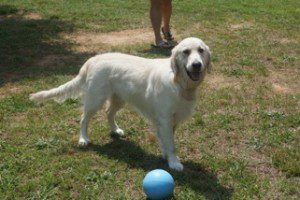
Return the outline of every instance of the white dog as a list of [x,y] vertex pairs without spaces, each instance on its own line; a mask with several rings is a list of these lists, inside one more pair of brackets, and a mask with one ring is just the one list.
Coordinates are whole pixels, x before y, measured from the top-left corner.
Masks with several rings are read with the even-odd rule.
[[39,102],[51,99],[58,101],[63,101],[68,98],[82,95],[84,102],[84,110],[80,124],[81,128],[79,142],[80,145],[86,145],[90,142],[87,131],[89,121],[94,113],[102,107],[107,100],[109,104],[107,111],[107,116],[111,131],[120,135],[124,134],[115,121],[115,113],[127,102],[135,108],[155,125],[163,156],[168,160],[169,167],[179,171],[183,170],[183,166],[175,154],[174,139],[174,131],[177,125],[188,117],[193,112],[196,102],[196,89],[205,76],[207,70],[210,70],[210,54],[209,47],[201,40],[197,38],[187,38],[180,42],[172,51],[171,57],[166,59],[149,59],[118,53],[109,53],[95,56],[91,58],[84,64],[79,73],[74,79],[56,88],[36,93],[30,95],[30,99]]

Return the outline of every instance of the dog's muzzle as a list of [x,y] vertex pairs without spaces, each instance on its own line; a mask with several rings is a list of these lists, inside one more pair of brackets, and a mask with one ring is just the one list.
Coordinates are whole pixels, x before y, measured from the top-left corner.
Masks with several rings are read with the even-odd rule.
[[192,65],[190,71],[188,68],[187,71],[188,76],[192,79],[191,80],[195,81],[199,81],[200,79],[201,74],[202,70],[202,66],[203,67],[201,62],[194,62]]

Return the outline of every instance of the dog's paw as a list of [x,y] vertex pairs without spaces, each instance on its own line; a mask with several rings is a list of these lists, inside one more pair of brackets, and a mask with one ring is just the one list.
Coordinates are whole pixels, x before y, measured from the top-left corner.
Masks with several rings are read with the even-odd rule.
[[183,166],[180,162],[172,162],[170,163],[169,161],[169,167],[174,170],[179,171],[183,171],[184,167]]
[[178,158],[177,157],[173,159],[169,159],[168,164],[171,169],[178,171],[183,171],[184,167],[180,162]]
[[80,147],[84,147],[88,146],[88,145],[90,142],[90,140],[88,139],[80,138],[78,143]]
[[124,137],[125,135],[124,131],[121,129],[119,128],[111,132],[111,136],[113,137],[117,136],[115,137]]

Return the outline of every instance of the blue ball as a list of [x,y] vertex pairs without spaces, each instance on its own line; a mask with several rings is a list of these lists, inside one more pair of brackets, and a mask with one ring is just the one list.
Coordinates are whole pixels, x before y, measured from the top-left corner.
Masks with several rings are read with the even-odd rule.
[[174,188],[174,180],[172,176],[166,171],[161,169],[157,169],[149,172],[148,172],[143,181],[143,189],[145,193],[149,199],[157,200],[166,198],[170,196],[173,194]]

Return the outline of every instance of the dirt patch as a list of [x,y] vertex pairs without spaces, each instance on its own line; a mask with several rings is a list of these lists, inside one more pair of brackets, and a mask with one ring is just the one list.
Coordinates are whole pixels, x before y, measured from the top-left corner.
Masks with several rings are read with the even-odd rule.
[[41,20],[42,18],[42,16],[38,13],[30,12],[32,13],[27,13],[23,10],[19,10],[18,12],[10,14],[0,15],[0,22],[7,19],[14,19],[19,20],[23,19],[28,20]]
[[40,14],[36,13],[28,13],[24,15],[25,20],[26,19],[33,20],[38,20],[42,19],[42,16]]
[[272,34],[268,36],[268,40],[273,43],[277,44],[278,43],[282,45],[294,44],[298,44],[298,41],[294,38],[288,38],[281,34],[280,32],[276,31],[272,31]]
[[243,136],[239,134],[234,132],[229,135],[222,131],[220,131],[217,137],[214,138],[216,143],[218,155],[225,155],[223,156],[230,155],[236,158],[242,158],[251,161],[246,165],[246,169],[253,172],[257,175],[262,178],[267,175],[270,178],[271,182],[277,182],[277,178],[279,175],[279,171],[272,166],[271,160],[268,156],[261,152],[256,151],[251,145],[248,139]]
[[283,70],[271,71],[269,81],[271,84],[274,92],[278,93],[287,94],[295,94],[300,93],[300,86],[299,88],[300,83],[299,74],[300,76],[300,71],[296,69],[294,70]]
[[272,163],[271,158],[268,157],[261,153],[256,152],[253,150],[249,150],[249,148],[246,150],[245,148],[245,151],[248,151],[249,157],[248,159],[252,161],[247,165],[247,169],[248,169],[254,172],[259,175],[265,175],[267,174],[271,180],[275,180],[278,176],[279,172],[277,169],[272,166]]
[[146,43],[151,43],[154,39],[154,35],[152,29],[148,28],[144,28],[146,29],[136,29],[119,31],[115,32],[103,33],[90,33],[80,32],[72,34],[64,35],[62,36],[65,38],[72,40],[78,44],[82,47],[78,50],[87,50],[92,48],[92,46],[98,46],[98,48],[101,48],[101,46],[106,45],[112,46],[129,45],[143,43],[148,42]]
[[254,24],[250,22],[241,22],[243,23],[235,24],[231,25],[230,28],[231,30],[235,30],[248,29],[254,26]]
[[274,40],[277,41],[282,44],[288,44],[293,43],[297,43],[297,41],[295,40],[290,39],[286,38],[278,38],[280,39],[275,40],[277,39]]
[[13,95],[24,93],[24,91],[26,92],[29,88],[29,86],[25,85],[17,85],[12,83],[8,83],[5,85],[0,87],[0,100],[1,100]]
[[277,93],[290,93],[291,92],[289,88],[283,86],[276,83],[274,83],[272,84],[273,90]]
[[219,89],[227,87],[233,87],[238,88],[240,84],[238,83],[241,82],[233,78],[227,77],[223,75],[219,74],[213,74],[211,75],[210,75],[205,79],[209,87],[213,89]]
[[41,59],[36,62],[35,65],[39,67],[47,67],[56,65],[60,62],[62,62],[65,58],[66,60],[66,56],[56,55],[47,55],[45,56]]

